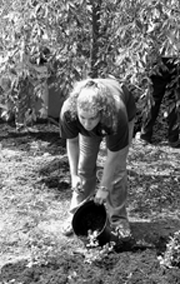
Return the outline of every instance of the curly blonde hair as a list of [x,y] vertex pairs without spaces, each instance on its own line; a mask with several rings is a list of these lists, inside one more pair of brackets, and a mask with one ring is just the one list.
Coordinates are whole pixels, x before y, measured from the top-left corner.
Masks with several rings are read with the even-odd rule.
[[83,109],[88,109],[93,110],[100,114],[100,122],[101,124],[111,128],[116,131],[118,118],[117,115],[117,109],[114,96],[113,95],[107,87],[99,81],[95,79],[96,80],[90,79],[86,79],[75,84],[74,88],[70,94],[69,99],[70,103],[70,107],[69,110],[72,118],[75,119],[77,116],[77,109],[78,99],[81,92],[83,90],[87,89],[87,90],[91,89],[93,90],[95,95],[88,99],[88,97],[86,103],[84,101],[82,105],[81,105]]

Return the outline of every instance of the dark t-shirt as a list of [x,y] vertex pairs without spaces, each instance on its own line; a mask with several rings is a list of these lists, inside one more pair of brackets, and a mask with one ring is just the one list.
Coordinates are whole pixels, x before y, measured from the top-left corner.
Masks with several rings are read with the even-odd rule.
[[92,131],[88,131],[83,127],[79,121],[78,116],[76,118],[72,118],[69,109],[69,98],[65,101],[62,107],[60,117],[60,134],[61,138],[67,139],[71,139],[77,137],[80,132],[83,135],[91,137],[96,136],[105,137],[106,139],[107,148],[112,151],[118,151],[122,149],[128,145],[128,139],[129,131],[128,122],[132,120],[136,114],[136,110],[135,101],[133,96],[128,90],[125,86],[121,86],[116,80],[110,79],[92,79],[97,82],[98,81],[105,85],[109,90],[109,92],[120,97],[120,105],[118,115],[118,123],[116,131],[111,128],[100,122]]

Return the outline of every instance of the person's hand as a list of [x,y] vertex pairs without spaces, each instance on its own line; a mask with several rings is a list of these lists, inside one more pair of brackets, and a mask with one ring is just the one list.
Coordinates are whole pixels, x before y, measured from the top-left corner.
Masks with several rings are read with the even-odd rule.
[[79,192],[83,192],[82,183],[82,182],[81,178],[77,175],[76,175],[72,177],[72,190]]
[[104,204],[102,203],[106,202],[106,200],[109,194],[109,192],[108,188],[107,188],[104,186],[100,186],[100,188],[98,189],[94,198],[94,202],[98,204]]

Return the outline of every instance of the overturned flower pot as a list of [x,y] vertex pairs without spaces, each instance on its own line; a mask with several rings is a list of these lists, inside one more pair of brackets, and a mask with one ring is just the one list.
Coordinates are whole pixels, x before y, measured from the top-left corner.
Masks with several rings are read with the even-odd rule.
[[73,229],[75,234],[79,239],[83,241],[86,246],[96,247],[97,246],[102,246],[111,241],[111,231],[108,225],[108,220],[106,210],[104,205],[103,204],[101,205],[97,204],[92,200],[90,200],[82,205],[75,213],[72,222]]

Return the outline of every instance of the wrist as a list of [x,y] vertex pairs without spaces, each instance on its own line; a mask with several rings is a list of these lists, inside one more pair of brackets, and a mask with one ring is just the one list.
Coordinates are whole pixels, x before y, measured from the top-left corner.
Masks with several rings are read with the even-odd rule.
[[71,173],[71,178],[73,179],[77,177],[77,174],[75,173]]
[[99,190],[103,191],[104,192],[108,192],[109,194],[109,190],[107,186],[101,185],[100,184]]

